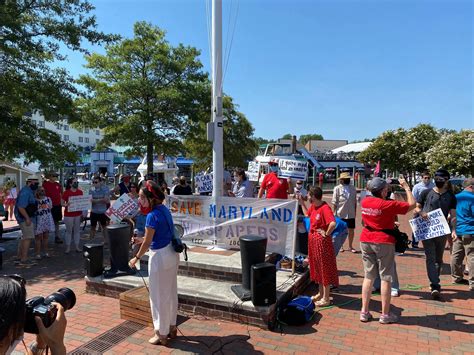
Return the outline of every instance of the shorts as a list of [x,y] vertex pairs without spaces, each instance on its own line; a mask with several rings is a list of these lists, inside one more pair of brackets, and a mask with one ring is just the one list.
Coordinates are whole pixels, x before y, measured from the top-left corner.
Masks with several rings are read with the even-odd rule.
[[394,273],[394,268],[395,244],[385,244],[361,242],[360,244],[365,275],[365,279],[374,280],[380,275],[381,280],[391,282],[393,281],[392,276]]
[[355,218],[350,218],[346,219],[342,219],[347,225],[348,229],[355,229]]
[[51,211],[54,222],[59,222],[63,219],[62,210],[62,206],[60,205],[56,205],[52,207]]
[[35,227],[34,223],[32,223],[28,226],[27,227],[26,222],[21,222],[19,223],[22,234],[21,239],[34,239],[35,237]]
[[100,226],[105,226],[109,220],[105,213],[99,214],[91,212],[90,215],[91,228],[92,227],[96,227],[98,222],[102,225]]

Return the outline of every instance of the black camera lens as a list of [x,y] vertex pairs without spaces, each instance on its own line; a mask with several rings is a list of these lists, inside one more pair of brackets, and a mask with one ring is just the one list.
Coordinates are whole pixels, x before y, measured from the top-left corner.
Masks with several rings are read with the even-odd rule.
[[65,311],[66,311],[73,308],[76,302],[76,297],[74,292],[69,288],[62,288],[45,298],[45,304],[49,304],[52,302],[56,302],[60,304],[61,304]]

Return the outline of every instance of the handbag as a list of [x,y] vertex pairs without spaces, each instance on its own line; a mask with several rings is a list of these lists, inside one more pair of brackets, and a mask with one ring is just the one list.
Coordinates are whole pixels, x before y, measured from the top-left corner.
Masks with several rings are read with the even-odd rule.
[[166,217],[161,211],[160,211],[168,226],[168,228],[172,236],[171,241],[173,247],[176,253],[183,253],[184,251],[184,260],[188,262],[187,249],[187,245],[183,242],[174,229],[172,230]]
[[375,229],[369,226],[364,227],[370,231],[379,231],[383,232],[392,236],[396,239],[395,247],[395,251],[398,253],[404,253],[410,244],[411,242],[409,239],[407,234],[401,231],[400,231],[398,227],[396,227],[392,229],[386,229],[378,230],[380,229]]

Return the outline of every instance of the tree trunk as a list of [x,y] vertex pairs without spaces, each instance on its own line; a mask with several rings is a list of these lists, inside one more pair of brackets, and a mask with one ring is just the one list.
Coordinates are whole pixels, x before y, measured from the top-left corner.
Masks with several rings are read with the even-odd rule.
[[153,172],[153,162],[154,158],[153,149],[153,144],[152,142],[148,142],[147,145],[147,172],[148,174],[152,174]]

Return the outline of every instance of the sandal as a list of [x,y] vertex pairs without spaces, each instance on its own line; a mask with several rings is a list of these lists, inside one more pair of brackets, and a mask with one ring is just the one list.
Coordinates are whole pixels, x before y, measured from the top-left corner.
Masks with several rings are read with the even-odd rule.
[[358,253],[356,252],[358,251],[353,248],[352,248],[349,250],[353,253]]
[[311,297],[312,302],[315,303],[321,300],[322,295],[318,294],[316,295]]
[[162,336],[158,333],[160,332],[155,332],[155,335],[147,341],[151,344],[156,345],[161,345],[166,346],[167,344],[167,336]]
[[330,305],[331,303],[331,301],[329,300],[322,299],[316,302],[315,303],[316,306],[321,307],[325,307]]

